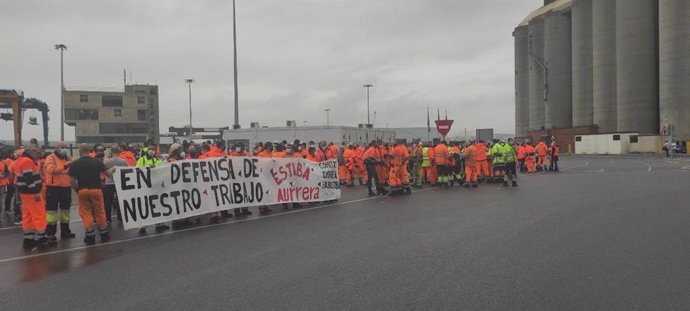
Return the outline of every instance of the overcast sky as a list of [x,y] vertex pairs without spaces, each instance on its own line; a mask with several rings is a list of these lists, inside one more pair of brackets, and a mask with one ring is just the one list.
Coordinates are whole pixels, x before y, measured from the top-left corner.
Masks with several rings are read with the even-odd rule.
[[[371,114],[377,127],[426,126],[426,107],[431,107],[433,120],[437,108],[448,111],[448,117],[456,120],[452,134],[460,134],[463,128],[492,127],[503,134],[514,132],[514,70],[512,29],[543,1],[537,0],[237,0],[240,122],[244,128],[254,121],[270,126],[284,126],[286,120],[296,120],[298,124],[325,125],[325,108],[331,108],[331,124],[353,125],[366,122],[366,92],[362,84],[374,84],[371,94]],[[194,126],[231,126],[233,122],[232,8],[230,0],[157,1],[119,0],[46,1],[42,0],[4,0],[0,12],[0,89],[22,89],[27,96],[42,99],[51,107],[50,140],[59,140],[59,111],[60,97],[59,52],[52,48],[55,43],[68,45],[65,55],[65,83],[67,88],[92,87],[123,87],[122,69],[126,68],[134,83],[159,85],[162,133],[171,125],[182,126],[188,123],[188,99],[185,78],[194,78],[193,92]],[[12,139],[11,122],[0,121],[0,139]],[[41,137],[40,127],[25,125],[24,137]],[[74,139],[74,128],[66,126],[66,139]],[[37,112],[27,112],[27,116],[40,116]]]

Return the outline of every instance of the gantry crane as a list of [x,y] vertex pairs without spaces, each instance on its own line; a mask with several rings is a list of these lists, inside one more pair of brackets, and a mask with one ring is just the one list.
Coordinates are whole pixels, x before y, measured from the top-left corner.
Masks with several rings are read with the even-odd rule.
[[[46,147],[48,144],[48,115],[49,109],[47,104],[40,100],[33,98],[29,98],[25,99],[22,91],[18,92],[15,90],[4,90],[0,89],[0,109],[11,109],[12,113],[3,113],[0,115],[0,119],[7,121],[12,120],[14,125],[14,136],[15,146],[20,147],[22,140],[22,129],[23,111],[27,109],[35,109],[40,111],[42,115],[44,143]],[[31,116],[30,119],[29,124],[37,125],[36,118]]]

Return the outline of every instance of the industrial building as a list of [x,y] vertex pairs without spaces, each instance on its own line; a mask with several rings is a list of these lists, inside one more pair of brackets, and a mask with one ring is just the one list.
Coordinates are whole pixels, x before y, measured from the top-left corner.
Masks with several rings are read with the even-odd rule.
[[612,133],[635,133],[639,136],[655,135],[662,139],[671,133],[675,141],[690,141],[690,0],[545,0],[544,6],[532,12],[514,29],[515,51],[515,111],[516,137],[540,138],[544,135],[552,135],[570,144],[577,135]]
[[124,142],[132,144],[142,144],[148,140],[159,141],[159,116],[158,85],[125,85],[123,91],[64,90],[64,108],[65,124],[75,127],[76,143],[97,143],[110,144]]
[[390,143],[394,142],[396,138],[396,132],[389,129],[375,129],[363,127],[333,126],[304,126],[300,127],[296,126],[292,123],[293,126],[279,127],[264,127],[260,126],[255,122],[250,129],[235,129],[223,131],[223,139],[232,142],[242,142],[246,144],[253,145],[259,142],[279,142],[285,140],[291,143],[296,139],[306,142],[312,141],[318,142],[323,140],[339,144],[344,143],[367,144],[373,140],[379,140]]

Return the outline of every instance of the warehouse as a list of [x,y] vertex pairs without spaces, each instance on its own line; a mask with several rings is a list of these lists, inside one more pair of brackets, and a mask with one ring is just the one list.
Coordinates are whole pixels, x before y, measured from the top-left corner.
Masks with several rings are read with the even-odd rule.
[[223,131],[223,139],[228,141],[237,142],[253,145],[258,142],[280,142],[284,140],[292,142],[296,139],[306,142],[312,141],[317,142],[324,140],[328,142],[333,142],[337,144],[345,143],[366,144],[373,140],[380,140],[384,142],[390,143],[395,141],[395,131],[387,129],[370,129],[357,127],[337,126],[311,126],[269,127],[255,126],[248,129],[236,129]]
[[572,143],[575,135],[634,132],[643,135],[671,136],[674,141],[690,141],[690,1],[682,0],[545,0],[544,6],[530,13],[514,30],[515,50],[515,129],[517,137],[552,135],[562,137],[566,144]]

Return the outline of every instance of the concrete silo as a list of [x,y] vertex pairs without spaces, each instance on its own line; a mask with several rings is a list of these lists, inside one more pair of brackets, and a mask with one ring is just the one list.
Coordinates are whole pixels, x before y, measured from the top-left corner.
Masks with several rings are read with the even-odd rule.
[[515,42],[515,137],[524,137],[528,136],[530,107],[530,101],[529,60],[529,35],[527,26],[519,26],[514,30],[513,34]]
[[569,10],[557,10],[546,14],[544,21],[544,47],[545,63],[548,70],[546,79],[548,88],[547,97],[547,101],[545,107],[545,126],[547,129],[556,128],[568,128],[572,127],[572,60],[571,55],[572,51],[571,36],[571,15]]
[[595,0],[592,4],[593,44],[593,123],[598,126],[598,131],[603,133],[616,132],[618,128],[617,123],[617,85],[616,74],[617,70],[616,59],[616,0]]
[[665,127],[670,123],[674,125],[675,130],[673,134],[673,140],[690,140],[690,2],[683,0],[659,0],[659,60],[660,124]]
[[545,106],[544,102],[545,96],[544,83],[545,83],[543,63],[544,59],[544,20],[541,18],[534,18],[529,23],[528,28],[529,72],[529,130],[541,130],[544,126],[544,112]]
[[573,118],[572,125],[575,127],[590,126],[593,124],[593,50],[592,27],[592,0],[572,0],[572,103],[573,109],[572,114]]
[[658,81],[657,28],[658,0],[616,0],[616,47],[617,69],[617,124],[619,132],[659,133]]

